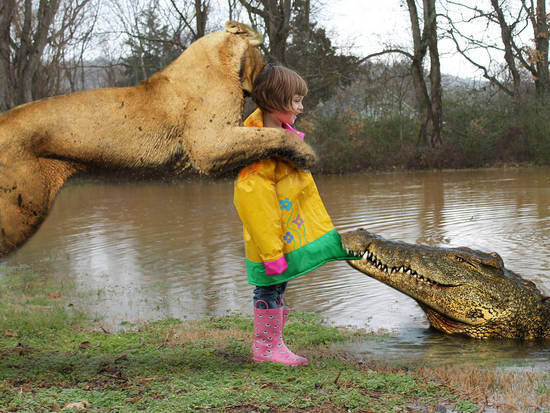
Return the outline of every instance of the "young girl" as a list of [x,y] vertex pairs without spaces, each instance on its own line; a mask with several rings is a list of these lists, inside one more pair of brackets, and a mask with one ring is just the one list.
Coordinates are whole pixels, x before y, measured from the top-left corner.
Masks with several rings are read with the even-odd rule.
[[[252,346],[254,362],[272,361],[290,365],[306,365],[308,360],[292,353],[283,342],[282,331],[289,312],[288,308],[284,307],[284,294],[288,281],[306,273],[329,261],[351,259],[341,245],[341,241],[323,205],[310,172],[302,170],[289,160],[277,157],[257,162],[241,170],[234,185],[234,203],[242,221],[247,259],[247,271],[249,283],[255,286],[254,295],[254,342]],[[266,65],[255,80],[252,95],[258,107],[244,122],[244,126],[283,128],[304,138],[304,134],[290,127],[303,110],[302,101],[307,92],[306,83],[297,73],[285,67]]]

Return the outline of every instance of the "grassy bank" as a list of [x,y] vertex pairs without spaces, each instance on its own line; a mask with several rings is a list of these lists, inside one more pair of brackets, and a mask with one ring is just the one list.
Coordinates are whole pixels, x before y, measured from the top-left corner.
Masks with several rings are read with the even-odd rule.
[[140,411],[163,412],[198,411],[296,411],[319,412],[360,411],[453,411],[476,412],[488,405],[499,406],[500,411],[513,411],[517,405],[523,411],[549,411],[550,390],[544,384],[547,377],[531,373],[507,373],[465,366],[432,369],[415,366],[399,367],[377,363],[336,349],[333,345],[351,340],[369,340],[365,333],[326,326],[314,315],[293,313],[284,332],[289,346],[310,359],[308,367],[296,368],[251,362],[250,345],[253,321],[239,315],[188,322],[166,320],[137,325],[127,331],[113,332],[108,327],[91,322],[70,300],[71,285],[54,285],[42,276],[32,272],[9,272],[0,276],[0,412],[99,411]]

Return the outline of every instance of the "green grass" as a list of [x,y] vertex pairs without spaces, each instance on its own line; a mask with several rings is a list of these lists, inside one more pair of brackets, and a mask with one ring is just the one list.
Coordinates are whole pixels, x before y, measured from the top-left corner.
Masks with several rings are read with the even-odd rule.
[[477,403],[437,379],[405,368],[398,368],[358,359],[353,355],[333,349],[332,344],[368,338],[364,333],[326,326],[318,316],[292,313],[284,331],[288,346],[309,358],[309,366],[297,368],[268,363],[254,364],[251,359],[252,320],[237,314],[183,323],[178,320],[166,320],[139,325],[130,330],[113,333],[106,332],[67,302],[71,286],[66,286],[59,290],[37,273],[16,271],[0,277],[0,412],[39,412],[60,411],[71,403],[86,402],[86,412],[112,412],[258,411],[299,411],[316,412],[373,411],[377,412],[434,410],[437,405],[450,407],[457,411],[471,412],[480,409]]

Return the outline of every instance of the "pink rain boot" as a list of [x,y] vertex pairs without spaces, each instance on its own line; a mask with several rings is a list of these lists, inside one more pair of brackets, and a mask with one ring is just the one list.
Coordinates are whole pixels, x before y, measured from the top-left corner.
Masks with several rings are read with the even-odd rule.
[[[253,358],[254,362],[261,362],[268,361],[282,363],[282,364],[295,366],[307,364],[307,359],[296,355],[289,350],[284,343],[282,338],[283,316],[283,312],[282,308],[272,309],[261,309],[254,307],[254,342],[252,346]],[[267,303],[260,301],[265,303],[267,308]]]
[[284,324],[285,325],[288,318],[290,312],[291,312],[290,308],[285,306],[284,303],[284,299],[283,301],[281,294],[277,300],[277,304],[281,306],[282,308],[282,315],[283,319],[282,324],[284,328]]
[[283,307],[282,310],[282,315],[283,319],[282,323],[284,328],[284,324],[285,325],[288,318],[290,312],[291,312],[290,308],[286,307]]

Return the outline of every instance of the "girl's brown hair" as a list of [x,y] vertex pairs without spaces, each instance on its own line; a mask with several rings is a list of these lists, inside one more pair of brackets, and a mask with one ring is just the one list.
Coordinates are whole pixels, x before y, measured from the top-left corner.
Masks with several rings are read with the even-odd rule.
[[304,96],[308,93],[307,85],[303,78],[296,72],[288,68],[281,66],[274,66],[267,64],[258,75],[254,82],[253,89],[251,94],[253,99],[260,108],[267,112],[292,112],[292,101],[295,95]]

